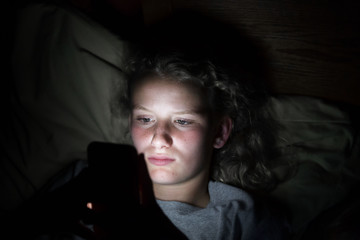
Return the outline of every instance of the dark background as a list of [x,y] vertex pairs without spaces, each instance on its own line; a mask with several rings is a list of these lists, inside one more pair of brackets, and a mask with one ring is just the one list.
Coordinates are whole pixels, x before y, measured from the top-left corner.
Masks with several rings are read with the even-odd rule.
[[[75,6],[116,32],[120,22],[126,22],[129,31],[154,23],[180,9],[191,9],[233,25],[250,36],[261,41],[270,64],[272,77],[271,86],[273,93],[298,94],[319,97],[336,101],[360,105],[360,99],[360,48],[360,2],[356,0],[332,1],[319,0],[313,1],[273,0],[224,0],[220,1],[210,0],[199,0],[195,1],[185,0],[84,0],[43,1],[18,0],[6,2],[2,5],[3,18],[3,41],[2,48],[5,70],[11,69],[9,60],[15,24],[15,9],[25,4],[33,2],[53,2]],[[2,89],[7,89],[4,82]]]

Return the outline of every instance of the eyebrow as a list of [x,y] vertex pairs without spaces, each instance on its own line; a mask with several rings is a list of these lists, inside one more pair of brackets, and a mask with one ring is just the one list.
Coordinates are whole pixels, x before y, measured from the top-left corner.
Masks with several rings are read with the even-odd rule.
[[133,105],[132,109],[135,110],[140,110],[151,111],[146,108],[140,105],[136,104],[134,105]]
[[[201,114],[199,115],[206,113],[206,111],[204,110],[183,110],[185,111],[172,112],[175,114],[181,115],[190,114],[194,114],[198,115]],[[142,110],[151,112],[152,111],[148,109],[141,105],[136,104],[136,105],[133,106],[133,110]]]

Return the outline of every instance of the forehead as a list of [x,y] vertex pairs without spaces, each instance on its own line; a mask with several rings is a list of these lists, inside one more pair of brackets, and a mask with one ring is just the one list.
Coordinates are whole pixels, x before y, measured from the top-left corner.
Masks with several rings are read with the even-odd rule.
[[180,109],[196,111],[207,111],[209,106],[205,90],[197,85],[187,82],[180,82],[172,79],[155,77],[144,79],[138,82],[133,86],[132,93],[132,100],[133,106],[141,104],[152,105],[156,104],[157,106],[162,105],[166,106],[171,105],[173,108]]

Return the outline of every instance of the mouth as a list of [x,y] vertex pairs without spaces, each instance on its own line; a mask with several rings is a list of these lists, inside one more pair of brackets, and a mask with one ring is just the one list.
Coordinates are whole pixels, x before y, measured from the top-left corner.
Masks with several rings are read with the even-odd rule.
[[175,161],[175,159],[165,156],[150,156],[149,158],[148,156],[148,161],[152,164],[158,166],[164,166],[170,164]]

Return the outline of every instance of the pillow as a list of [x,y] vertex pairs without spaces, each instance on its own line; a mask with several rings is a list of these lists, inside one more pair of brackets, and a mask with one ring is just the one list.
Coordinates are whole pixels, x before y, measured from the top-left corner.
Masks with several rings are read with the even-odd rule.
[[92,141],[103,141],[119,143],[129,143],[125,133],[127,119],[116,118],[111,114],[109,106],[114,86],[114,80],[121,81],[123,77],[121,69],[127,50],[127,43],[87,17],[73,10],[62,8],[55,6],[38,4],[29,6],[19,11],[13,54],[13,98],[11,104],[11,110],[7,124],[2,126],[1,142],[2,158],[0,169],[0,191],[1,199],[0,205],[3,211],[12,209],[41,189],[50,178],[77,159],[85,159],[87,146]]
[[281,95],[272,97],[269,106],[272,116],[282,126],[277,137],[277,145],[282,153],[282,158],[297,165],[297,172],[277,187],[271,194],[274,198],[283,203],[290,213],[290,218],[295,234],[300,235],[318,214],[344,199],[351,188],[359,179],[359,163],[352,160],[359,158],[359,152],[355,152],[359,145],[355,129],[348,112],[336,104],[312,97],[302,96]]

